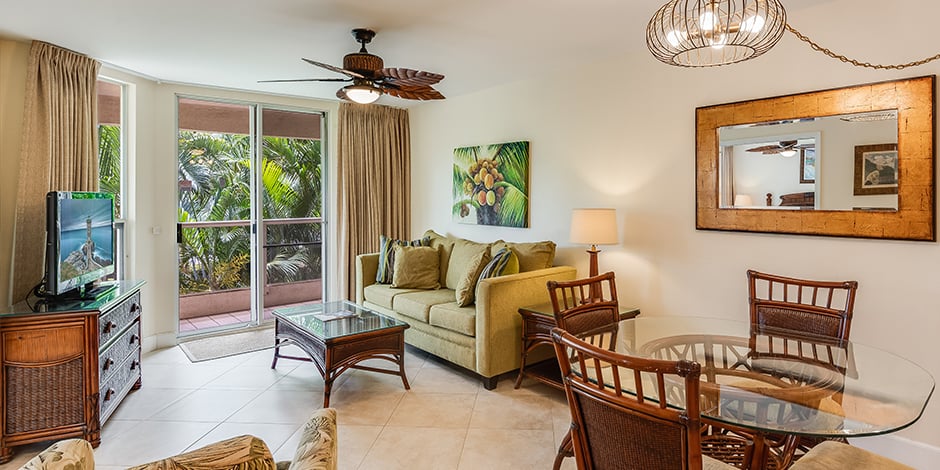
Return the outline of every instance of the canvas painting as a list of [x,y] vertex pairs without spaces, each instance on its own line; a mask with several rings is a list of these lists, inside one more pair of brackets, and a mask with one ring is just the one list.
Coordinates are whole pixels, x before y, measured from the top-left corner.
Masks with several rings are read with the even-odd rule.
[[513,142],[456,148],[454,152],[454,161],[452,174],[453,188],[453,202],[452,209],[453,219],[459,223],[528,228],[528,213],[529,141]]

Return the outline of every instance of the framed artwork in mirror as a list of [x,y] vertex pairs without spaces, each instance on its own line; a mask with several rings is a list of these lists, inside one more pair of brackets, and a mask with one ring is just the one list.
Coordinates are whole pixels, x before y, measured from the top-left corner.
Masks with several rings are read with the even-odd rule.
[[808,183],[810,184],[815,183],[816,175],[816,156],[814,147],[808,148],[801,148],[800,165],[800,183]]
[[855,146],[854,195],[898,194],[898,156],[896,144],[878,144],[876,145],[863,145]]

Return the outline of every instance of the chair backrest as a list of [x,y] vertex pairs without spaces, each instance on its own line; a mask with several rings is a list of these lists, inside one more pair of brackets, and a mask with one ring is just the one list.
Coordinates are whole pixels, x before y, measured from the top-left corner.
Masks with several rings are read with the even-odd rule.
[[786,277],[747,270],[749,290],[750,318],[751,324],[763,327],[782,328],[847,341],[849,337],[855,297],[858,285],[857,281],[817,281]]
[[[578,469],[591,469],[698,470],[702,469],[700,398],[700,364],[688,360],[666,361],[628,356],[591,345],[558,328],[553,328],[552,334],[572,417],[571,433]],[[623,390],[622,383],[626,380],[635,384],[636,395]],[[684,410],[668,404],[675,403],[681,399]],[[676,390],[683,390],[684,397],[675,397]],[[676,386],[684,382],[684,388]]]
[[608,272],[597,276],[569,281],[548,281],[547,285],[552,302],[557,327],[576,335],[591,330],[619,321],[619,310],[614,273]]

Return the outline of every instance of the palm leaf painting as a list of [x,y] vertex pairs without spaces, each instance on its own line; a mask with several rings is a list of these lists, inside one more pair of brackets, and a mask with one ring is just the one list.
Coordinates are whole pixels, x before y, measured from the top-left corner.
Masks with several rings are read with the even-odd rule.
[[528,184],[529,162],[529,142],[525,141],[512,142],[459,148],[454,149],[454,161],[452,173],[453,200],[452,211],[453,219],[461,223],[515,227],[528,227]]

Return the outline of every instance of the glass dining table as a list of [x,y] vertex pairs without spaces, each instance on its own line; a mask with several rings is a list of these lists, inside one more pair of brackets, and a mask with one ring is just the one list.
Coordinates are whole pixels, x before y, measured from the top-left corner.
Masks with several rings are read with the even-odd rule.
[[[894,432],[911,425],[920,418],[935,387],[935,380],[926,370],[910,360],[884,350],[854,342],[846,342],[796,331],[776,329],[746,322],[713,318],[676,316],[651,316],[631,319],[580,336],[622,354],[665,360],[690,360],[701,364],[701,412],[704,420],[752,431],[754,435],[753,462],[760,466],[766,461],[768,450],[764,437],[781,435],[841,438],[879,435]],[[682,407],[685,400],[682,381],[671,384],[666,400],[671,406]],[[636,394],[635,377],[619,372],[622,390]],[[573,372],[580,373],[578,364],[572,363]],[[585,367],[589,374],[598,369]]]

